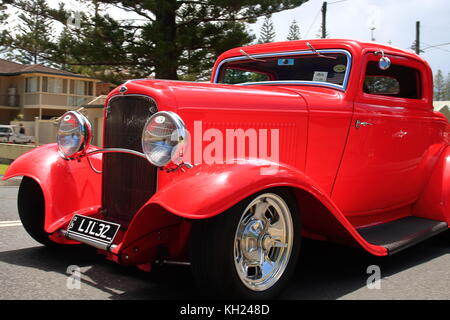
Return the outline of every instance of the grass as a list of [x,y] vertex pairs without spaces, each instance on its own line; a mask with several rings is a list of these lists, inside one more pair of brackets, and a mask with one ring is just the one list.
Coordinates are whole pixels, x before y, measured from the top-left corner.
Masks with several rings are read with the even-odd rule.
[[9,165],[4,164],[0,164],[0,175],[4,175],[5,172]]

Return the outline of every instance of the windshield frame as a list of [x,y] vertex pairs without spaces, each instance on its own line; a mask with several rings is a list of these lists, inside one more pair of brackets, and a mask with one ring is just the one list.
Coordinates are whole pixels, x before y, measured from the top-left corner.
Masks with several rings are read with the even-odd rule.
[[[320,49],[315,52],[312,50],[292,51],[258,54],[250,54],[251,57],[257,59],[285,56],[302,55],[313,55],[318,53],[322,54],[333,53],[337,53],[344,54],[347,58],[347,67],[345,73],[343,84],[339,85],[326,82],[301,80],[287,80],[271,81],[249,82],[228,85],[239,85],[243,86],[252,85],[315,85],[329,87],[340,90],[346,91],[352,66],[352,56],[350,52],[344,49]],[[213,83],[219,84],[218,80],[223,66],[227,63],[244,60],[253,60],[245,55],[242,56],[233,57],[222,60],[217,67]]]

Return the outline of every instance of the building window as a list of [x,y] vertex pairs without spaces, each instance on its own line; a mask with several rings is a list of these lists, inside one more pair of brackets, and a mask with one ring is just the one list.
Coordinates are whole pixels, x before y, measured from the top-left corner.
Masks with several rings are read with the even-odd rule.
[[85,85],[86,95],[92,96],[94,95],[93,90],[93,82],[87,81],[86,80]]
[[38,92],[39,90],[39,77],[29,77],[25,78],[25,92]]
[[[69,87],[68,90],[69,94],[73,95],[82,96],[93,96],[94,94],[94,82],[90,81],[74,80],[69,80],[68,83]],[[68,86],[64,83],[64,87]]]
[[85,82],[80,80],[76,80],[75,83],[75,94],[78,95],[85,95],[86,93]]
[[69,87],[70,85],[69,93],[71,94],[75,94],[75,80],[70,80],[70,82]]
[[60,78],[48,77],[43,77],[43,81],[42,90],[44,92],[61,94],[66,92],[64,84],[64,79]]

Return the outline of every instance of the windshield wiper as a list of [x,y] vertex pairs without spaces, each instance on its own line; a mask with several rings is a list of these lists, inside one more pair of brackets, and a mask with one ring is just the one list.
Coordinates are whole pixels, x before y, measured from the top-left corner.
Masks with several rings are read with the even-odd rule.
[[336,57],[331,56],[327,56],[320,53],[308,42],[306,43],[307,45],[313,52],[315,54],[319,57],[321,57],[331,59],[336,59]]
[[251,56],[242,49],[240,49],[240,52],[246,56],[250,59],[256,61],[262,62],[266,62],[266,60],[256,58]]

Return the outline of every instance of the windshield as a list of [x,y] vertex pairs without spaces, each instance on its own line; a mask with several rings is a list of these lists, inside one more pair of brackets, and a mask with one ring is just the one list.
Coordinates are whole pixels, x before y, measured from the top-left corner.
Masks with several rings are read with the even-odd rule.
[[0,127],[0,133],[9,133],[11,132],[10,128],[6,127]]
[[227,60],[221,67],[216,82],[226,84],[276,84],[276,82],[284,82],[294,84],[320,84],[343,88],[345,87],[350,62],[348,53],[328,50],[322,50],[320,54],[308,52],[289,55],[262,55],[247,57],[232,58]]

